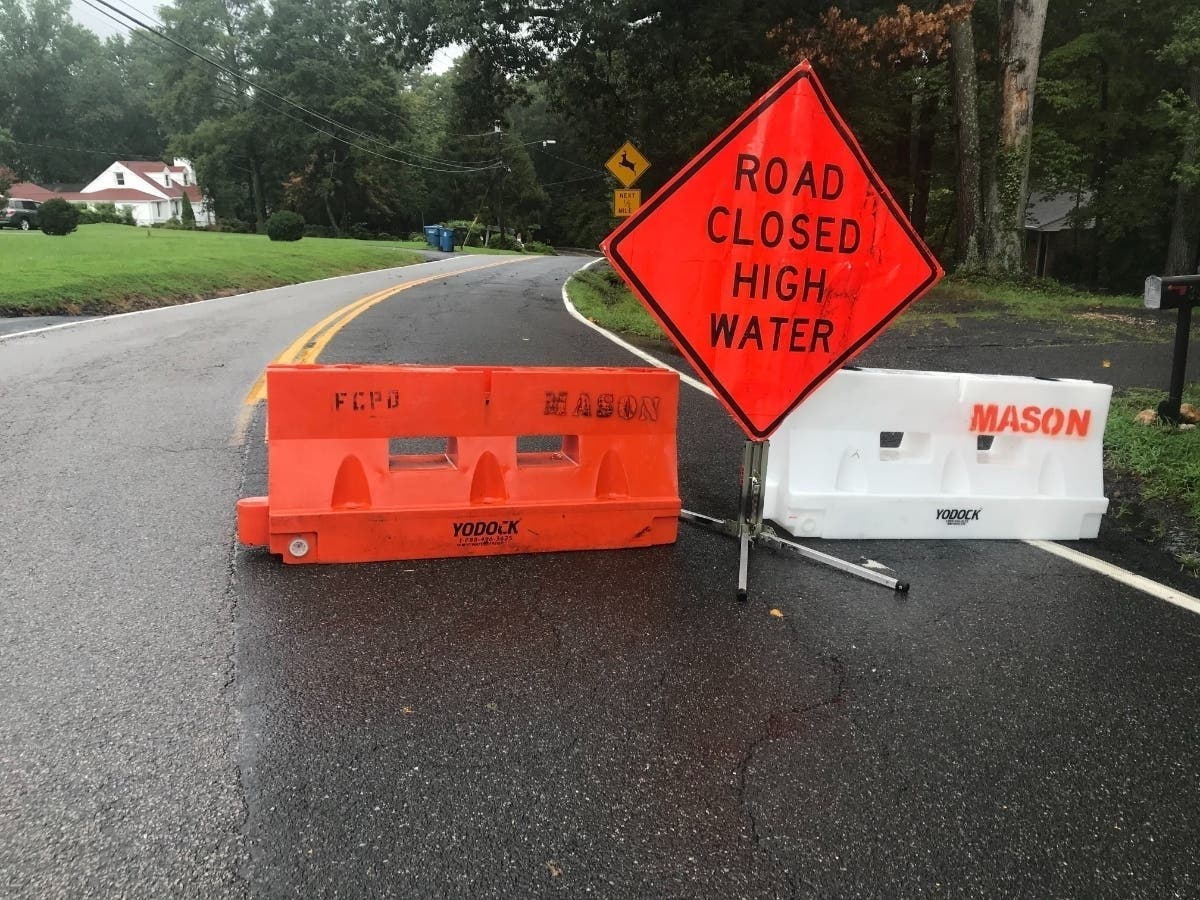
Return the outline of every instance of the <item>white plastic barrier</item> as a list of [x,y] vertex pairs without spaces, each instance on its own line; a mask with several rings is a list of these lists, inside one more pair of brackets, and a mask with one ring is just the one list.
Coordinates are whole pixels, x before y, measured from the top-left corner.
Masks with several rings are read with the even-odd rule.
[[789,416],[770,440],[764,514],[795,536],[831,538],[1009,538],[1067,540],[1096,537],[1108,501],[1103,494],[1102,445],[1112,387],[1087,381],[890,370],[842,369]]

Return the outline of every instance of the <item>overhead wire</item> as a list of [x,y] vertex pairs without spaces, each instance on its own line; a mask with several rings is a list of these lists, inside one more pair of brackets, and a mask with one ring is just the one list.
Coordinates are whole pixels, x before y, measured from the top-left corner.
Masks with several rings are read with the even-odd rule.
[[[320,128],[307,120],[289,116],[307,127],[368,153],[413,168],[445,174],[471,174],[495,169],[501,164],[498,160],[467,163],[424,156],[397,148],[393,144],[310,109],[264,86],[148,24],[137,17],[118,9],[106,0],[82,0],[87,6],[131,31],[140,27],[241,82],[335,128],[339,128],[364,140],[386,147],[392,152],[438,162],[442,166],[429,166],[375,151]],[[106,9],[128,21],[115,18]]]
[[141,154],[135,154],[122,150],[71,147],[24,141],[13,138],[6,138],[0,137],[0,144],[9,143],[36,148],[66,152],[73,152],[100,155],[110,158],[117,157],[125,160],[138,161],[164,161],[159,157]]

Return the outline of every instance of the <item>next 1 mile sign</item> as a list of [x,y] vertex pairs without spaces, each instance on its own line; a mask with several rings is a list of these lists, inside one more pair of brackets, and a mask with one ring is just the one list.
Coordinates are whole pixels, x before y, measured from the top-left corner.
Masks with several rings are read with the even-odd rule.
[[807,61],[788,73],[603,242],[604,253],[753,440],[767,438],[793,408],[874,339],[892,319],[944,274],[866,159],[852,134],[831,104]]

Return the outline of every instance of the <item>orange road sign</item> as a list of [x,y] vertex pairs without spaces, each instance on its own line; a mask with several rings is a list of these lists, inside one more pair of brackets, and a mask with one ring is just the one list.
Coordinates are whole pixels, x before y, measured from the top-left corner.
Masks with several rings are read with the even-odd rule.
[[807,63],[803,62],[760,98],[601,244],[608,258],[751,439],[766,439],[797,405],[874,340],[894,318],[942,277],[943,271],[879,178]]
[[641,177],[650,166],[649,161],[627,140],[606,163],[606,167],[625,188],[631,188]]
[[629,217],[638,210],[641,204],[641,189],[619,189],[614,191],[613,206],[613,215],[617,217]]

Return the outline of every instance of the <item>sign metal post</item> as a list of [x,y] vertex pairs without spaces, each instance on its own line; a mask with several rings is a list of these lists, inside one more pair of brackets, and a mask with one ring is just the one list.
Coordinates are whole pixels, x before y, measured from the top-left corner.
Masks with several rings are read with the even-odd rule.
[[733,537],[739,541],[739,562],[737,596],[739,602],[748,599],[748,576],[749,550],[751,543],[774,550],[790,553],[903,593],[909,591],[909,583],[867,566],[852,563],[781,537],[763,519],[764,492],[769,448],[769,441],[747,440],[744,447],[738,518],[734,519],[721,519],[684,509],[680,514],[681,518],[698,526]]

